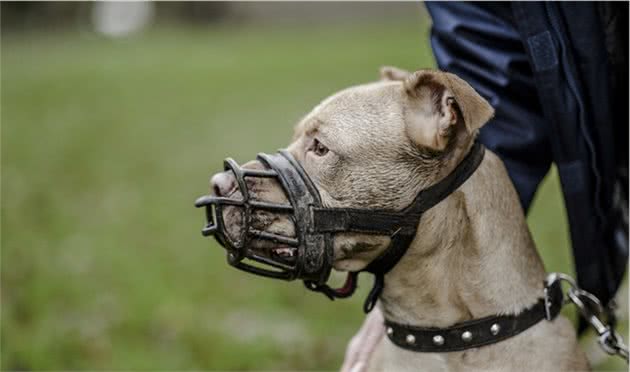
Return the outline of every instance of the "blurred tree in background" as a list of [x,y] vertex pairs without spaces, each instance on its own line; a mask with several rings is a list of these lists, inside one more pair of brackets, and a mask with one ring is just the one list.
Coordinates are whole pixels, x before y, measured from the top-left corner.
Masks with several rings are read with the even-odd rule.
[[230,3],[222,2],[2,2],[2,10],[1,19],[3,31],[15,32],[32,30],[65,29],[81,26],[88,26],[91,22],[91,17],[93,13],[104,6],[118,7],[124,12],[131,8],[135,8],[140,5],[151,9],[152,18],[159,23],[167,22],[189,24],[209,24],[230,16],[230,11],[233,7]]

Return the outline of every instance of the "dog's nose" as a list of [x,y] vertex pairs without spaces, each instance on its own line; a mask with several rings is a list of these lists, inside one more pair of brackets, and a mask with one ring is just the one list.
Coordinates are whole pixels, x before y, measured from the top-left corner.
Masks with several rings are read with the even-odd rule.
[[216,196],[227,196],[231,194],[236,188],[236,181],[234,175],[230,172],[226,171],[226,172],[217,173],[211,178],[210,183],[210,187]]

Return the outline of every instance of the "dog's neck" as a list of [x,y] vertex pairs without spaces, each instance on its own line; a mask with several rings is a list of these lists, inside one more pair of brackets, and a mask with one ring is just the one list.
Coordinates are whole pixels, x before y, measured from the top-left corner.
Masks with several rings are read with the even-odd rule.
[[385,277],[385,288],[379,300],[386,319],[415,326],[436,327],[446,327],[462,321],[498,314],[516,313],[536,302],[542,294],[544,270],[541,260],[536,251],[514,189],[502,164],[494,154],[488,152],[482,164],[463,186],[423,215],[415,238],[404,257]]

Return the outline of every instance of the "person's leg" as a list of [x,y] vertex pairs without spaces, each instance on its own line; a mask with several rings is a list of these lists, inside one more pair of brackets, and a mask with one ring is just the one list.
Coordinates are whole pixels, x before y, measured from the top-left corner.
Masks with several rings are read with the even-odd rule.
[[528,209],[539,183],[548,171],[552,158],[547,128],[540,105],[527,56],[518,33],[512,22],[512,12],[509,3],[428,2],[426,6],[433,21],[431,32],[431,44],[439,68],[457,75],[468,82],[489,101],[496,111],[495,117],[481,129],[480,138],[485,145],[501,157],[517,190],[524,210]]

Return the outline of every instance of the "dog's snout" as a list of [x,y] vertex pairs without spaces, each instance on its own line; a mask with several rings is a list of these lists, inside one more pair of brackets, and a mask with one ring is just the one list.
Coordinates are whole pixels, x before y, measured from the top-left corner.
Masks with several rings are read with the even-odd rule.
[[235,190],[236,186],[236,182],[235,178],[231,172],[222,172],[216,174],[211,178],[210,183],[210,187],[212,192],[217,196],[227,196],[231,194]]

